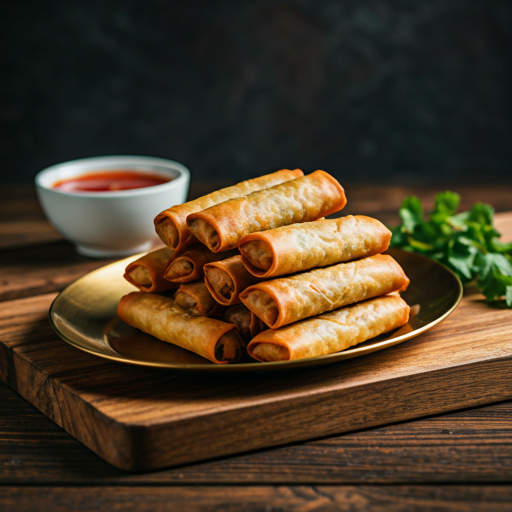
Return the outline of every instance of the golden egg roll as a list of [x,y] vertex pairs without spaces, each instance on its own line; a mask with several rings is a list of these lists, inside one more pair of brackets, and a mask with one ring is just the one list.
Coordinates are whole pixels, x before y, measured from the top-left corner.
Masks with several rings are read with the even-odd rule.
[[225,260],[209,263],[204,266],[205,280],[206,285],[215,300],[219,303],[228,306],[236,304],[241,302],[239,297],[240,293],[248,287],[262,280],[254,276],[248,272],[243,263],[240,254]]
[[226,308],[215,301],[202,279],[191,283],[181,284],[175,294],[174,297],[175,302],[180,306],[194,314],[215,317],[222,317]]
[[363,342],[376,336],[402,326],[408,322],[409,314],[409,307],[403,299],[397,294],[391,294],[372,299],[349,306],[283,327],[279,329],[267,329],[252,339],[247,348],[249,355],[262,362],[279,361],[286,361],[321,356],[338,352]]
[[250,311],[247,307],[242,304],[238,304],[228,307],[224,315],[224,319],[226,322],[235,324],[246,347],[252,338],[267,328],[263,322]]
[[242,304],[237,304],[227,308],[224,315],[224,320],[229,323],[235,324],[238,330],[245,345],[247,345],[251,338],[250,327],[251,327],[252,313]]
[[250,329],[251,337],[255,337],[256,335],[265,330],[268,328],[264,322],[253,313],[251,311],[251,318]]
[[176,252],[171,249],[166,247],[148,253],[140,258],[132,262],[127,266],[124,274],[124,278],[142,291],[149,292],[163,292],[177,287],[177,285],[166,280],[163,276],[166,268]]
[[178,283],[186,283],[200,279],[204,276],[204,272],[203,268],[205,264],[215,261],[224,260],[237,254],[237,251],[227,251],[220,253],[213,253],[203,244],[198,241],[187,247],[184,252],[180,252],[170,263],[164,273],[164,278],[170,281]]
[[312,221],[340,210],[346,205],[346,199],[344,190],[337,180],[323,171],[316,171],[310,174],[242,197],[234,198],[188,216],[187,223],[194,236],[214,252],[224,251],[234,248],[245,235],[292,224]]
[[180,205],[176,205],[158,214],[154,220],[155,228],[158,235],[166,245],[176,250],[192,236],[186,223],[187,216],[195,212],[203,210],[217,204],[236,197],[244,196],[258,190],[274,186],[275,185],[304,175],[300,169],[292,170],[285,169],[253,179],[247,180],[230,187],[219,190],[207,195]]
[[133,292],[121,298],[117,311],[119,317],[127,324],[153,336],[163,341],[171,343],[193,352],[217,364],[235,362],[240,359],[242,352],[241,339],[234,325],[212,318],[192,314],[181,307],[172,299],[161,295],[142,292]]
[[274,277],[361,258],[384,252],[388,248],[392,233],[378,220],[362,215],[350,216],[335,219],[297,224],[251,234],[244,236],[240,242],[239,247],[245,267],[256,276],[264,278]]
[[259,283],[249,287],[240,294],[241,301],[257,316],[273,329],[357,302],[389,293],[406,290],[409,280],[401,267],[391,256],[378,254],[364,259],[332,266]]

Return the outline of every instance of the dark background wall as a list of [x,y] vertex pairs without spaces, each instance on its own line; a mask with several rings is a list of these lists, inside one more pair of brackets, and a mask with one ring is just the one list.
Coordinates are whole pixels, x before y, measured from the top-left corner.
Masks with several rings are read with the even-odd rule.
[[186,163],[196,179],[241,179],[281,168],[326,169],[345,181],[440,182],[512,182],[512,2],[505,0],[310,0],[227,1],[119,0],[23,0],[1,3],[2,62],[0,82],[1,106],[0,174],[3,181],[29,181],[42,167],[68,159],[105,154],[140,154],[167,157]]

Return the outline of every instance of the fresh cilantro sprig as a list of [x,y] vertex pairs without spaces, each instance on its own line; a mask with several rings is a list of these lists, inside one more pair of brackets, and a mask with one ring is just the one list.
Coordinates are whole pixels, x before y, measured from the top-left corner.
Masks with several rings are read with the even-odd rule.
[[454,271],[464,284],[476,280],[479,289],[490,302],[504,297],[508,307],[512,308],[512,243],[503,243],[499,241],[500,234],[493,226],[493,207],[483,203],[476,203],[469,211],[457,214],[460,198],[457,193],[447,191],[437,194],[433,211],[426,217],[419,199],[414,196],[405,198],[399,212],[402,223],[392,229],[391,246],[422,254],[442,263]]

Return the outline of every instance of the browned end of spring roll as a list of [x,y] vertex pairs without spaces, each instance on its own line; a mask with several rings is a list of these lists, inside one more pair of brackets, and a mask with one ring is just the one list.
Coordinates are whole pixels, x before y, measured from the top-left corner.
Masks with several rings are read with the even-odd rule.
[[239,248],[246,268],[255,276],[269,278],[366,257],[386,251],[390,244],[391,233],[379,220],[364,216],[351,216],[293,225],[247,235],[240,241]]
[[251,325],[253,314],[242,304],[236,304],[236,305],[228,307],[224,315],[224,319],[226,322],[235,324],[244,344],[246,346],[252,338],[251,331]]
[[240,197],[229,200],[188,216],[187,222],[192,233],[214,253],[234,248],[245,235],[296,223],[312,221],[342,209],[346,203],[346,197],[343,189],[336,179],[323,171],[315,171],[309,175]]
[[225,307],[217,303],[206,286],[203,280],[180,285],[174,297],[175,302],[180,306],[194,314],[215,317],[222,317],[225,311]]
[[275,329],[288,324],[370,298],[394,292],[404,291],[409,284],[409,280],[400,266],[391,256],[378,254],[364,259],[323,268],[286,277],[258,283],[241,292],[240,298],[247,307],[270,327]]
[[238,251],[228,251],[221,253],[214,253],[200,242],[196,242],[178,255],[171,261],[164,274],[165,279],[178,283],[186,283],[200,279],[204,276],[204,272],[203,268],[205,264],[226,259],[235,255]]
[[303,176],[303,172],[299,169],[291,170],[284,169],[270,174],[253,179],[245,181],[231,187],[225,188],[194,200],[180,205],[173,206],[157,215],[154,221],[156,231],[159,236],[166,245],[176,250],[190,238],[191,234],[186,223],[187,216],[195,212],[202,210],[229,199],[246,195],[252,192],[277,185],[277,184]]
[[174,251],[167,247],[151,252],[132,262],[125,268],[124,278],[129,282],[141,290],[148,292],[162,292],[177,287],[177,285],[168,281],[164,277],[164,272],[169,263],[172,259],[174,255]]
[[224,315],[225,321],[236,325],[245,347],[246,347],[252,338],[267,328],[267,326],[243,304],[236,304],[236,305],[228,307]]
[[132,292],[121,299],[117,311],[119,317],[130,326],[137,328],[163,341],[169,342],[195,353],[215,363],[227,363],[239,361],[241,355],[241,341],[234,325],[215,319],[203,316],[196,316],[181,308],[173,299],[161,295],[142,292]]
[[363,342],[376,336],[402,326],[408,322],[409,314],[409,307],[397,293],[372,299],[349,306],[283,327],[277,330],[269,329],[254,337],[247,348],[249,355],[262,362],[283,361],[293,360],[320,356],[338,352]]
[[214,262],[204,265],[205,279],[205,283],[215,300],[219,303],[228,306],[241,302],[239,296],[242,291],[261,280],[249,273],[243,264],[240,255],[237,255],[222,261]]
[[265,323],[253,313],[251,311],[251,316],[250,333],[252,338],[254,337],[261,332],[267,329],[267,327]]

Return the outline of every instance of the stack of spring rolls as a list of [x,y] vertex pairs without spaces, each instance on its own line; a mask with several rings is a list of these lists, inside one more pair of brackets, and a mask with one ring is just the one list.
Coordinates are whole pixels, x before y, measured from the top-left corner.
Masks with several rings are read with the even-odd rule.
[[399,294],[408,287],[409,280],[398,263],[391,256],[382,254],[388,248],[391,232],[376,219],[364,216],[348,216],[330,220],[324,218],[342,209],[347,204],[344,189],[333,177],[320,170],[305,176],[299,169],[280,171],[244,182],[161,212],[155,219],[155,230],[167,247],[147,254],[127,266],[124,277],[141,291],[123,296],[118,307],[118,315],[126,323],[158,338],[194,352],[215,363],[234,363],[247,355],[259,361],[286,361],[320,356],[340,351],[406,324],[409,317],[409,307]]

